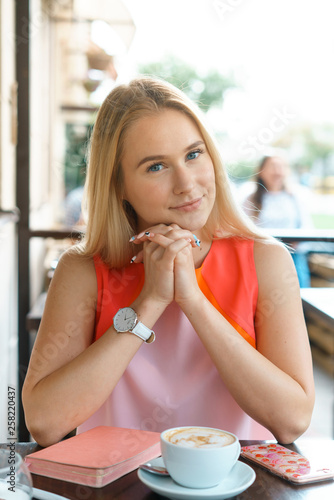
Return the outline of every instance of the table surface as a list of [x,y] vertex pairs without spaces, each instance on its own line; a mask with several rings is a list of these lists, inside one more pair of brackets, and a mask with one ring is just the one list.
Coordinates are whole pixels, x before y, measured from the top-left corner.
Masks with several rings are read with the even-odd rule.
[[[32,475],[34,487],[62,495],[69,499],[94,500],[114,499],[121,500],[157,500],[164,498],[150,491],[137,477],[137,471],[134,471],[102,488],[98,489],[36,475]],[[240,500],[248,500],[252,499],[271,500],[334,500],[334,481],[328,481],[320,483],[300,486],[294,485],[280,478],[273,475],[257,465],[250,465],[256,473],[256,480],[245,492],[233,498]],[[334,440],[312,438],[308,439],[299,438],[294,444],[285,446],[301,454],[320,467],[334,468]],[[16,451],[24,456],[41,448],[35,443],[16,443]],[[241,446],[263,443],[266,441],[249,441],[241,440]],[[4,448],[8,445],[0,443],[0,448]]]

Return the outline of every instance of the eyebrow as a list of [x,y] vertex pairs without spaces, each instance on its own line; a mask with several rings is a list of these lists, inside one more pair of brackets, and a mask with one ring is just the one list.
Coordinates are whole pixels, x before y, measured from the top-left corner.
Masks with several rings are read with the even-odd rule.
[[[138,168],[143,164],[148,162],[151,161],[158,161],[166,159],[169,156],[165,155],[153,155],[145,157],[138,163],[137,168]],[[205,145],[204,141],[202,140],[198,140],[188,146],[184,149],[184,154],[188,151],[201,145]]]

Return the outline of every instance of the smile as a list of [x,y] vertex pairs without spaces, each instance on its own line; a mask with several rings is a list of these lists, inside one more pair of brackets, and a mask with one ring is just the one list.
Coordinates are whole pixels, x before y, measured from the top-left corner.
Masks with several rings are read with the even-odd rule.
[[171,207],[171,209],[175,210],[186,211],[186,212],[191,211],[198,209],[202,202],[202,197],[196,199],[191,201],[175,207]]

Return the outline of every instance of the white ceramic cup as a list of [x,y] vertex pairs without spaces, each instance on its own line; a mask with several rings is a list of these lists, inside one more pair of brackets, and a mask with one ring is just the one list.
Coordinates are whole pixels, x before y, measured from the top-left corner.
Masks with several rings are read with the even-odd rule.
[[239,458],[240,452],[240,444],[237,437],[232,433],[218,429],[206,427],[191,426],[168,429],[161,433],[160,437],[162,456],[166,467],[173,480],[183,486],[193,488],[208,488],[216,485],[226,478]]

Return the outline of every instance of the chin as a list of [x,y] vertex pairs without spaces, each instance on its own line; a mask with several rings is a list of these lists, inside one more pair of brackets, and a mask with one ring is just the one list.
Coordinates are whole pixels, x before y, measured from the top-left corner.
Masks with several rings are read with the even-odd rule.
[[183,227],[183,229],[186,229],[192,232],[192,233],[196,233],[196,231],[201,231],[205,228],[208,219],[203,220],[205,221],[199,221],[195,222],[186,224],[180,227]]

